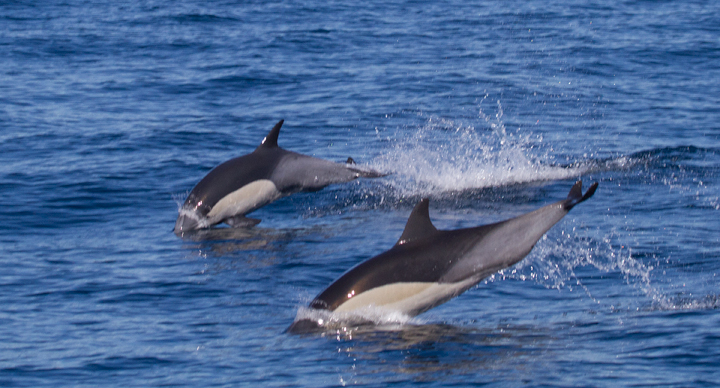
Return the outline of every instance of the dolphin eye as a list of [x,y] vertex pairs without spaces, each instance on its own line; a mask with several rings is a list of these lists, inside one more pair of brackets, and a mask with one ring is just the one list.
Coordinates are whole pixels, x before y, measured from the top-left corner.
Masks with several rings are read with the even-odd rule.
[[347,294],[348,299],[352,298],[355,294],[355,292],[353,289],[351,292]]

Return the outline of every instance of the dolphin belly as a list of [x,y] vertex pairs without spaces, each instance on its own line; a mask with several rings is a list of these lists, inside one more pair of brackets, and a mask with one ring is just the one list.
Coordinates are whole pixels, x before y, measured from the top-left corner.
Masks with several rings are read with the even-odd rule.
[[429,282],[402,282],[389,284],[374,288],[354,296],[348,295],[349,299],[334,310],[336,312],[350,312],[370,307],[380,308],[403,313],[412,316],[416,315],[442,303],[461,293],[474,284],[474,279],[451,283]]
[[271,180],[265,179],[260,179],[245,185],[221,198],[211,209],[207,216],[209,226],[222,222],[227,219],[240,215],[244,215],[265,205],[281,197],[282,194]]

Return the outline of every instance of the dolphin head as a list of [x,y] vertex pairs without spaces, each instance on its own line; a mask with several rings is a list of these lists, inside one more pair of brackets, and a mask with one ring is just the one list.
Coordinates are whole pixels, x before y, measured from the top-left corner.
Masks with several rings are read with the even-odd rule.
[[174,229],[174,233],[178,235],[194,230],[199,229],[199,220],[195,217],[190,216],[192,215],[181,213],[178,217],[176,221]]
[[206,207],[202,206],[202,200],[198,203],[195,199],[195,195],[191,194],[179,211],[178,217],[175,224],[174,231],[175,234],[180,235],[184,233],[208,227],[206,215],[207,211]]

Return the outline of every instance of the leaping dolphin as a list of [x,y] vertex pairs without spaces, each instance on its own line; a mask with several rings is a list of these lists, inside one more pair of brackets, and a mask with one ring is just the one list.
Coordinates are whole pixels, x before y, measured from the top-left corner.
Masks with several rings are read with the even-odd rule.
[[[565,199],[520,216],[500,222],[476,227],[453,230],[437,230],[430,220],[428,198],[422,199],[412,211],[400,239],[390,250],[361,263],[349,270],[312,300],[308,308],[333,312],[350,312],[374,307],[386,311],[399,312],[409,316],[414,316],[441,304],[462,293],[497,271],[510,267],[523,259],[546,232],[559,221],[576,205],[591,197],[597,189],[598,183],[594,183],[583,196],[581,181],[577,181]],[[288,332],[304,332],[322,328],[322,322],[307,318],[299,318],[288,328]]]
[[277,143],[279,132],[284,120],[280,120],[271,130],[254,152],[227,161],[214,168],[193,188],[181,208],[173,231],[179,235],[185,232],[210,227],[223,222],[231,226],[249,226],[257,224],[260,220],[245,217],[245,215],[282,197],[302,191],[317,191],[331,184],[350,181],[359,177],[375,178],[386,175],[375,171],[356,168],[351,158],[344,164],[332,162],[285,150],[279,147]]

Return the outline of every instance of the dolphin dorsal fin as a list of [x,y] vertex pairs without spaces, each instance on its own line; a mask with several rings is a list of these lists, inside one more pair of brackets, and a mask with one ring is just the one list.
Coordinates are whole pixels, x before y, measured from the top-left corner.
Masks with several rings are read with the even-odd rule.
[[429,216],[429,198],[424,198],[414,208],[410,215],[404,230],[396,245],[401,245],[416,239],[429,236],[431,234],[437,231],[437,230],[432,223]]
[[271,130],[266,136],[263,140],[260,146],[266,148],[278,147],[277,143],[280,129],[284,122],[284,120],[280,120]]

